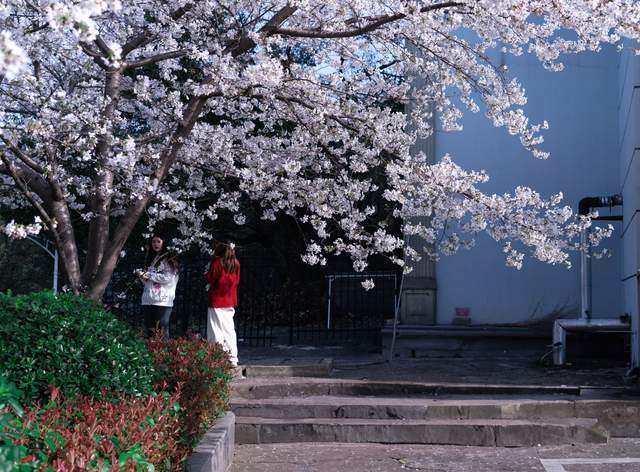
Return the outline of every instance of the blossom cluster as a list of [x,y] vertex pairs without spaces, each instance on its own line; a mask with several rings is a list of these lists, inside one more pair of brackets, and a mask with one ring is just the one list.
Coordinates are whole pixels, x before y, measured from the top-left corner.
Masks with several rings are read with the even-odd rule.
[[[445,130],[458,130],[463,112],[483,112],[493,124],[516,136],[535,157],[547,158],[542,135],[548,123],[532,123],[522,109],[528,98],[516,77],[490,59],[496,50],[513,55],[532,54],[549,70],[561,70],[564,56],[640,38],[640,2],[635,0],[585,1],[496,0],[422,1],[389,0],[309,0],[289,2],[234,0],[120,1],[115,0],[43,1],[7,0],[0,11],[0,72],[5,75],[0,87],[0,206],[35,208],[46,224],[85,224],[108,235],[112,227],[119,237],[94,247],[111,250],[116,260],[128,233],[144,212],[151,226],[168,219],[176,220],[181,234],[177,249],[204,242],[221,214],[232,213],[236,224],[244,225],[243,200],[257,201],[262,218],[273,220],[278,213],[290,215],[316,232],[303,258],[311,264],[324,264],[328,254],[349,254],[357,271],[363,271],[371,254],[384,254],[401,265],[424,254],[434,258],[472,245],[475,234],[484,230],[503,246],[508,264],[520,268],[525,251],[543,262],[569,265],[568,251],[582,248],[575,238],[591,222],[578,217],[555,196],[544,198],[529,188],[517,187],[512,194],[488,195],[480,190],[488,175],[463,170],[449,157],[416,155],[412,146],[433,133],[435,115]],[[594,229],[588,244],[596,245],[611,231]],[[403,235],[394,230],[391,219],[403,221]],[[71,247],[61,257],[78,257]],[[11,234],[26,233],[13,223]],[[60,230],[62,241],[74,232]]]
[[4,233],[11,239],[23,239],[29,236],[37,235],[42,231],[43,227],[42,223],[39,217],[36,217],[34,223],[26,225],[19,224],[12,220],[2,228]]

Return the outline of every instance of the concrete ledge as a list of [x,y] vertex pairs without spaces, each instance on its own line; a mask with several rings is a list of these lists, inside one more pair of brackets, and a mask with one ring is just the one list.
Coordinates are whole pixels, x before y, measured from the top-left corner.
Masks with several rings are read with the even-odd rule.
[[187,465],[188,472],[226,472],[230,467],[234,454],[235,432],[235,415],[231,412],[227,412],[225,416],[219,419],[215,424],[204,436],[188,458]]
[[247,365],[243,367],[243,374],[247,377],[329,377],[333,366],[333,362],[331,358],[325,358],[316,363],[312,363],[285,365]]
[[[455,325],[416,325],[402,324],[397,327],[396,333],[398,337],[410,337],[414,336],[423,337],[448,337],[461,338],[465,337],[490,338],[497,338],[501,337],[514,338],[542,338],[547,339],[550,337],[550,333],[537,330],[526,327],[513,327],[482,325],[459,326]],[[393,332],[393,324],[385,324],[381,331],[383,335],[391,335]]]
[[381,443],[390,444],[439,444],[469,446],[502,447],[529,447],[539,445],[555,445],[573,443],[608,443],[608,434],[596,427],[596,420],[579,418],[544,420],[384,420],[333,418],[282,419],[271,419],[251,417],[239,417],[236,429],[239,444],[261,444],[295,442]]
[[469,384],[399,382],[363,381],[324,379],[307,379],[299,381],[276,381],[261,383],[253,383],[247,380],[237,382],[234,386],[234,399],[262,399],[280,397],[296,397],[330,395],[337,396],[398,396],[402,397],[413,396],[431,397],[445,394],[470,395],[541,395],[558,394],[579,396],[581,392],[580,386],[501,385]]

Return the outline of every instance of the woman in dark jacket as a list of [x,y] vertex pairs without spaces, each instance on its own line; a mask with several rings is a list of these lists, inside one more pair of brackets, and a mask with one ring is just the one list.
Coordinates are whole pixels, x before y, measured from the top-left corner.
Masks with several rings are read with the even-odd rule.
[[238,366],[238,359],[237,338],[234,323],[235,306],[237,306],[237,289],[240,278],[240,264],[236,258],[233,243],[226,241],[216,244],[214,251],[214,256],[207,274],[207,280],[209,285],[208,294],[208,313],[207,336],[208,341],[221,344],[229,353],[231,362],[234,366]]

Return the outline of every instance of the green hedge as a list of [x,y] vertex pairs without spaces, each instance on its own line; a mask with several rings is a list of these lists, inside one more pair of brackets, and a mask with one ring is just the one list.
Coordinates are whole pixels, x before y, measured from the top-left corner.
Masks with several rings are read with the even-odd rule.
[[92,397],[99,397],[103,389],[107,392],[123,392],[136,395],[150,393],[153,385],[154,371],[152,361],[142,338],[125,323],[118,320],[99,305],[82,297],[62,293],[55,296],[49,290],[26,295],[14,296],[9,292],[0,294],[0,374],[14,381],[28,400],[47,400],[49,385],[56,385],[66,397],[82,394]]

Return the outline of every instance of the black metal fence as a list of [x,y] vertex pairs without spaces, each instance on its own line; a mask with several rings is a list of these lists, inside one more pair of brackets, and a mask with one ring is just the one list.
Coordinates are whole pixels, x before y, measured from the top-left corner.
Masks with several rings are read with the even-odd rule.
[[[385,320],[393,317],[396,301],[396,272],[366,272],[364,273],[333,273],[324,276],[324,285],[325,297],[322,311],[316,315],[299,320],[294,329],[294,342],[299,343],[323,344],[330,343],[340,344],[351,343],[376,345],[380,343],[380,332]],[[369,279],[374,282],[374,287],[366,291],[362,284]]]
[[[385,319],[393,317],[396,297],[396,276],[395,272],[343,273],[325,274],[301,263],[283,264],[268,250],[259,246],[249,246],[236,249],[241,265],[241,278],[238,294],[239,299],[235,319],[239,345],[268,347],[274,344],[379,344],[381,328]],[[207,305],[206,282],[204,275],[210,260],[209,256],[191,255],[180,260],[180,274],[170,329],[172,335],[197,334],[206,336]],[[123,298],[120,294],[136,279],[132,272],[142,264],[131,262],[121,265],[106,293],[104,301],[116,315],[136,326],[142,327],[142,310],[140,304],[142,284],[131,285]],[[363,287],[362,281],[372,279],[376,286],[367,292]],[[299,256],[293,254],[290,260],[299,261]]]

